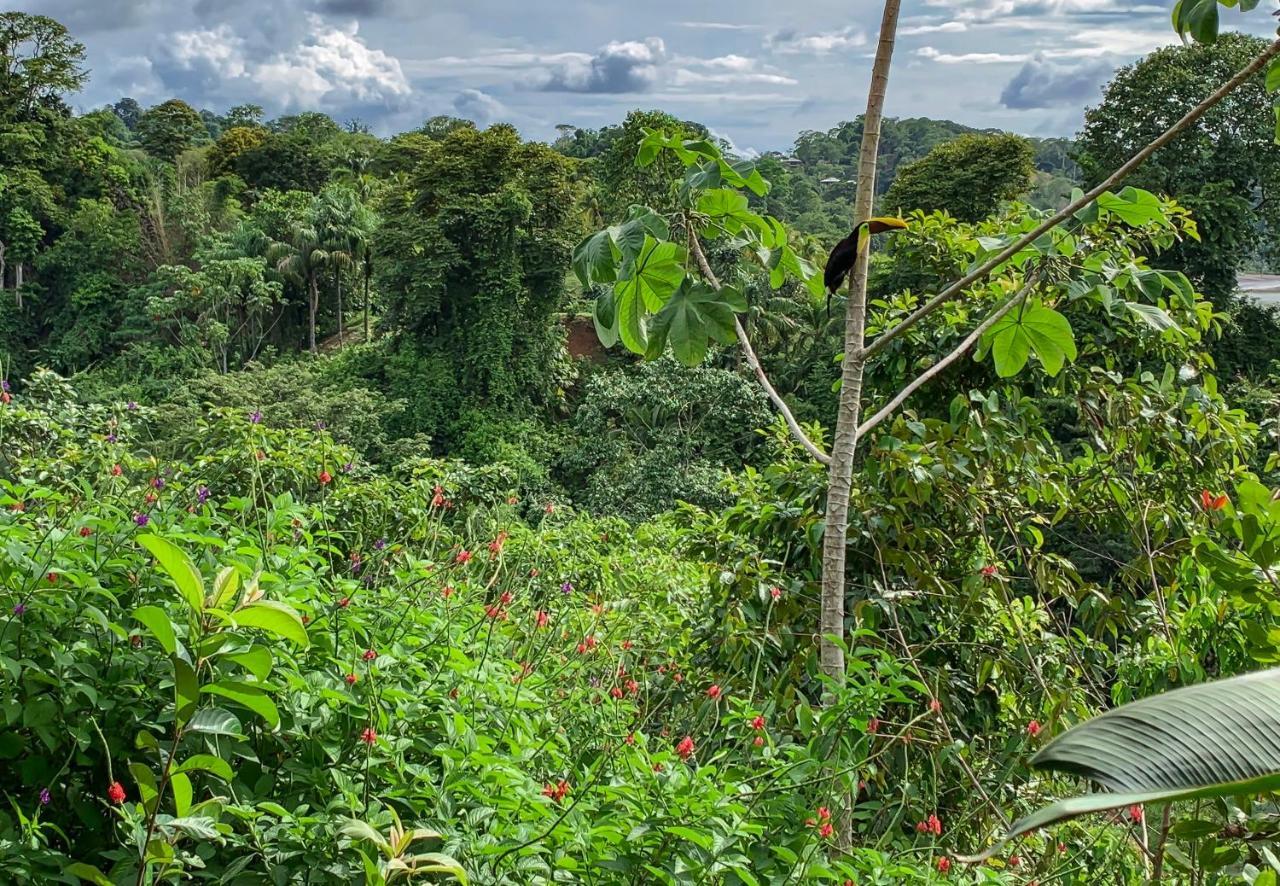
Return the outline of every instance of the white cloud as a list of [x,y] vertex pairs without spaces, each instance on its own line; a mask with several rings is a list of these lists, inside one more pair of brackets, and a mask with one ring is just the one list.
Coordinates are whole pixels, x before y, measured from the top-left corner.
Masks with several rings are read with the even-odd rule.
[[912,36],[935,33],[956,33],[968,31],[968,25],[961,21],[948,21],[937,24],[927,24],[901,27],[897,32],[899,36]]
[[252,82],[275,104],[283,108],[306,107],[351,101],[384,105],[409,94],[411,89],[397,59],[378,49],[371,49],[358,35],[358,25],[354,22],[344,28],[332,27],[315,15],[308,18],[310,34],[299,44],[258,61],[250,57],[245,40],[224,24],[216,28],[177,32],[168,37],[165,54],[169,72],[190,72],[209,80],[215,76],[221,86]]
[[594,93],[623,93],[648,91],[659,79],[659,66],[667,60],[666,44],[660,37],[649,37],[642,41],[611,41],[594,55],[566,54],[561,62],[552,68],[541,87],[544,91]]
[[930,46],[923,46],[915,51],[915,55],[943,64],[1000,64],[1025,62],[1031,57],[1027,54],[1016,54],[973,52],[955,54],[942,52],[934,47]]
[[461,116],[472,120],[481,126],[486,126],[494,122],[511,118],[511,112],[501,101],[482,91],[474,89],[464,89],[453,101],[454,110]]
[[711,21],[683,21],[678,24],[685,28],[700,30],[723,30],[734,31],[757,30],[759,26],[748,24],[731,23]]
[[824,55],[861,46],[866,43],[866,34],[855,26],[848,26],[837,31],[821,33],[806,34],[790,29],[773,32],[765,38],[765,47],[773,52],[780,54],[809,55]]

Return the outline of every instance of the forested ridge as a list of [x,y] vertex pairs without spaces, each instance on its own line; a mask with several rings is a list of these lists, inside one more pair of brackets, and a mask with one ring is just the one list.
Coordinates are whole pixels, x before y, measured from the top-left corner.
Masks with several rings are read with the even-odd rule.
[[[598,130],[564,126],[549,144],[449,116],[387,138],[315,111],[270,118],[260,106],[198,110],[177,97],[146,108],[130,98],[78,115],[69,103],[88,78],[77,37],[53,18],[0,12],[0,792],[0,881],[47,883],[808,883],[1276,883],[1280,678],[1265,670],[1280,661],[1280,317],[1235,291],[1238,272],[1276,269],[1277,43],[1218,30],[1216,3],[1182,0],[1172,20],[1186,40],[1118,70],[1074,138],[1040,139],[927,118],[883,118],[874,88],[865,116],[797,136],[791,150],[742,157],[699,122],[644,108]],[[821,279],[832,246],[850,235],[861,260],[832,292]]]

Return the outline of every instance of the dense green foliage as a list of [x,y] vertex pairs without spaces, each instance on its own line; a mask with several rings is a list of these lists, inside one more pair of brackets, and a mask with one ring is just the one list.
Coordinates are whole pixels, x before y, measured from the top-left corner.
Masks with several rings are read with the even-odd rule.
[[[957,358],[858,442],[847,549],[844,683],[823,674],[817,657],[827,470],[800,447],[759,384],[762,373],[825,451],[839,392],[845,295],[827,299],[820,270],[831,243],[848,232],[862,119],[799,136],[792,152],[740,158],[699,123],[645,110],[596,131],[566,127],[552,146],[445,115],[386,140],[312,111],[270,119],[256,105],[200,111],[176,99],[146,109],[131,99],[76,117],[62,98],[83,83],[83,48],[53,19],[3,12],[0,26],[0,548],[0,881],[106,884],[411,882],[660,884],[1138,883],[1162,867],[1168,882],[1273,884],[1279,845],[1270,795],[1217,789],[1196,805],[1141,805],[1058,823],[1008,848],[991,843],[1010,823],[1077,789],[1071,764],[1047,775],[1028,764],[1050,737],[1121,703],[1279,662],[1280,406],[1270,312],[1228,298],[1237,267],[1268,265],[1275,116],[1262,77],[1153,159],[1141,175],[1022,249],[883,349],[864,374],[864,418],[958,347]],[[1258,51],[1250,38],[1162,50],[1118,75],[1076,146],[924,119],[885,120],[877,202],[909,223],[873,255],[867,325],[873,339],[1043,221],[1080,179],[1096,182]],[[1174,23],[1200,40],[1218,4],[1182,0]],[[968,869],[957,858],[991,846],[989,861]]]

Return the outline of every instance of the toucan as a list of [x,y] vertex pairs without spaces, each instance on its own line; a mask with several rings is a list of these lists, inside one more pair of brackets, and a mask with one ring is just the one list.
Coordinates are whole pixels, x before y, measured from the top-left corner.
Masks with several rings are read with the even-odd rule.
[[827,292],[827,312],[829,317],[831,298],[843,283],[855,264],[858,256],[865,248],[871,236],[878,233],[907,228],[907,223],[901,219],[890,217],[873,217],[857,225],[851,233],[834,247],[828,258],[824,274],[824,281]]

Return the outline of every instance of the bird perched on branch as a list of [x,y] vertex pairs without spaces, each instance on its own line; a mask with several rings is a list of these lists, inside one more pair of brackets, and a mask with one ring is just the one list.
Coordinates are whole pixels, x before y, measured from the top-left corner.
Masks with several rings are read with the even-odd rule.
[[907,224],[902,219],[889,217],[874,217],[858,224],[851,233],[834,247],[828,258],[824,274],[824,281],[827,292],[827,312],[829,317],[831,298],[843,283],[855,264],[860,253],[864,251],[872,235],[879,233],[906,228]]

